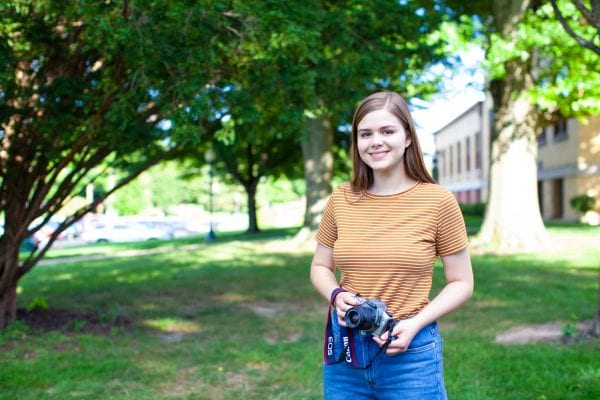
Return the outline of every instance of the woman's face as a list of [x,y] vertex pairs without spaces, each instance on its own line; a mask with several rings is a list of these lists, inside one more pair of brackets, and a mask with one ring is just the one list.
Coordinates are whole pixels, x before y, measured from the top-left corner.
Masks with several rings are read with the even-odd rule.
[[400,171],[397,167],[402,166],[405,150],[411,142],[406,133],[399,119],[387,110],[383,109],[373,111],[369,113],[361,120],[357,126],[357,148],[360,158],[375,172],[384,172]]

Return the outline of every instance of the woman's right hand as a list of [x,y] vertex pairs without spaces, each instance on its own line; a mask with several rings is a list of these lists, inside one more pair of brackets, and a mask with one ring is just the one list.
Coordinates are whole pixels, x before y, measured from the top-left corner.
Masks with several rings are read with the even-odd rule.
[[342,326],[346,327],[347,325],[345,321],[345,315],[348,310],[354,306],[360,305],[362,303],[359,299],[355,294],[348,292],[340,292],[336,297],[334,303],[338,320],[338,323]]

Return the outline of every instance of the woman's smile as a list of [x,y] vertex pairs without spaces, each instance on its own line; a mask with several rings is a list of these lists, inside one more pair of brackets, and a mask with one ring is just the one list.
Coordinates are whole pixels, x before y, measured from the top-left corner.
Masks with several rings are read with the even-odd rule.
[[371,152],[368,154],[372,157],[371,158],[377,161],[378,160],[384,159],[385,157],[385,156],[390,152],[386,150],[384,151],[379,150],[381,151],[377,151]]

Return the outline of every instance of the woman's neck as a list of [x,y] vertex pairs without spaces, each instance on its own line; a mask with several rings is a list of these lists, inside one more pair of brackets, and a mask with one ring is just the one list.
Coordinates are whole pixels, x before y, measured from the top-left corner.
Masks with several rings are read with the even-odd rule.
[[387,175],[389,174],[374,173],[374,182],[367,190],[369,193],[377,195],[389,195],[403,192],[414,186],[417,182],[416,180],[411,178],[404,174],[395,174]]

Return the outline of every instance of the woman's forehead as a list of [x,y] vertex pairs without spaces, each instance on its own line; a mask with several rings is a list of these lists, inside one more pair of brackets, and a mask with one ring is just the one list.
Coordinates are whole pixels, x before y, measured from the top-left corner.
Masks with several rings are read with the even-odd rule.
[[358,123],[358,129],[375,129],[379,128],[383,126],[402,126],[400,120],[392,113],[385,109],[381,109],[372,111],[365,115],[363,119]]

